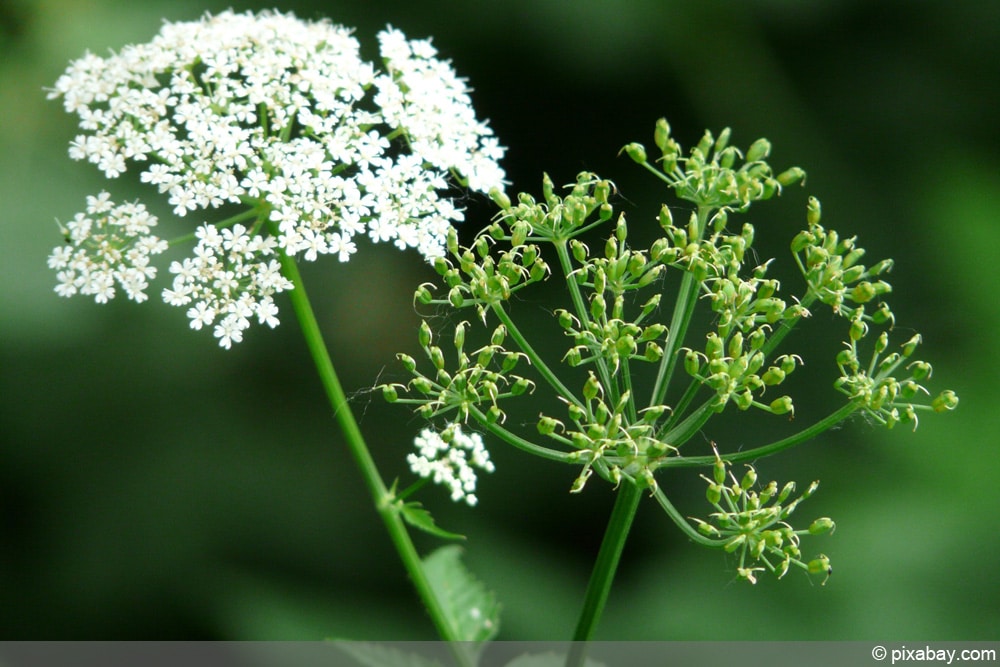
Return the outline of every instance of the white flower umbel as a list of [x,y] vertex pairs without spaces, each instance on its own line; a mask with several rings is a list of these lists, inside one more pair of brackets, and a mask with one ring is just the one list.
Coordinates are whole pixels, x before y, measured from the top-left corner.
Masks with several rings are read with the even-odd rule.
[[411,453],[406,457],[411,469],[417,475],[423,478],[431,478],[434,483],[443,485],[449,489],[453,501],[465,500],[468,505],[473,506],[478,502],[475,493],[477,481],[476,468],[489,473],[494,472],[494,466],[485,447],[481,436],[476,433],[464,434],[459,424],[452,424],[439,434],[431,428],[424,429],[413,441],[418,453]]
[[[66,110],[79,116],[82,133],[71,142],[70,157],[94,163],[110,179],[138,166],[141,180],[166,195],[175,215],[183,217],[222,207],[244,207],[246,212],[223,220],[198,220],[194,255],[172,263],[173,285],[162,292],[166,303],[186,308],[194,330],[209,326],[224,348],[237,343],[253,319],[273,327],[279,323],[272,295],[292,288],[279,270],[279,251],[311,261],[324,254],[346,261],[357,251],[356,236],[418,250],[428,260],[444,254],[447,230],[464,215],[443,193],[454,180],[480,193],[503,187],[504,173],[497,163],[504,153],[487,124],[476,119],[466,84],[426,40],[410,41],[392,27],[378,34],[383,66],[363,61],[351,30],[326,21],[308,22],[279,12],[237,13],[229,11],[193,22],[167,23],[150,43],[130,46],[105,58],[89,54],[71,64],[50,92],[50,98],[62,98]],[[48,263],[59,272],[59,295],[92,294],[99,302],[113,298],[115,282],[139,302],[156,270],[148,264],[148,256],[162,251],[162,242],[142,231],[116,231],[112,241],[106,232],[130,216],[156,222],[135,203],[141,213],[110,214],[95,221],[83,215],[66,227],[71,246],[55,250]],[[114,253],[129,238],[132,257]]]

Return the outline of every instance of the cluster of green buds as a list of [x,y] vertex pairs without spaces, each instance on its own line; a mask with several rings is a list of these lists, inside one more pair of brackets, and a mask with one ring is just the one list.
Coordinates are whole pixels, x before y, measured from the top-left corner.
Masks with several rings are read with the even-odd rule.
[[[816,484],[790,502],[795,485],[758,487],[752,467],[738,482],[727,470],[727,465],[769,455],[808,440],[862,409],[889,424],[912,417],[914,396],[925,391],[917,382],[930,375],[924,362],[909,363],[910,378],[898,380],[891,375],[912,353],[918,337],[904,345],[903,352],[882,357],[887,339],[880,338],[871,364],[860,365],[857,346],[870,324],[892,324],[891,312],[881,303],[870,314],[865,308],[889,290],[879,277],[890,267],[886,261],[867,269],[857,263],[864,251],[819,226],[819,202],[808,199],[809,229],[796,237],[792,248],[807,283],[799,295],[783,296],[779,282],[767,276],[771,260],[755,263],[753,225],[733,220],[756,202],[768,199],[806,176],[797,166],[776,174],[767,162],[771,144],[758,139],[744,152],[729,144],[730,131],[706,135],[685,155],[662,119],[653,134],[661,157],[650,163],[643,145],[631,143],[622,150],[667,184],[691,212],[685,223],[675,224],[671,207],[664,204],[655,218],[662,233],[646,247],[632,247],[626,217],[614,211],[615,185],[593,173],[581,173],[562,196],[545,174],[539,199],[523,192],[513,201],[497,190],[490,194],[500,209],[494,221],[466,248],[450,233],[445,256],[433,262],[441,283],[421,285],[414,298],[418,305],[475,310],[475,318],[452,317],[454,356],[434,344],[430,323],[422,322],[418,338],[433,370],[428,372],[407,355],[399,355],[412,380],[382,387],[388,400],[412,404],[428,420],[474,421],[495,438],[532,454],[579,467],[570,491],[581,492],[594,472],[614,485],[629,484],[652,494],[681,528],[700,543],[739,553],[739,576],[755,582],[755,573],[765,569],[782,576],[792,564],[814,573],[830,573],[826,557],[802,560],[800,536],[829,532],[833,522],[822,518],[803,531],[787,524],[793,509],[815,491]],[[850,319],[851,345],[836,358],[843,375],[836,387],[850,397],[847,405],[790,437],[741,451],[706,456],[682,450],[713,416],[732,404],[739,410],[757,409],[792,418],[793,400],[775,389],[804,363],[801,356],[777,348],[817,300]],[[567,302],[551,311],[568,345],[558,363],[539,354],[531,337],[544,334],[542,326],[520,326],[512,296],[559,274]],[[708,499],[716,511],[707,520],[683,518],[673,507],[655,476],[661,469],[684,467],[713,467]],[[508,425],[501,402],[534,392],[551,394],[541,405],[563,405],[561,414],[539,413],[533,429]],[[711,326],[700,334],[691,327],[698,302],[711,307]],[[467,354],[464,345],[472,321],[489,343]],[[672,305],[662,303],[667,274],[679,276]],[[941,411],[955,406],[954,394],[947,391],[926,408]],[[595,245],[590,231],[608,225],[610,233]],[[681,366],[688,380],[673,377]]]
[[[922,338],[916,333],[900,346],[900,350],[885,354],[889,347],[889,331],[895,323],[894,315],[883,297],[893,290],[884,278],[894,264],[891,259],[882,260],[869,267],[861,263],[866,251],[857,245],[856,237],[842,238],[835,230],[827,230],[820,224],[821,206],[817,199],[810,197],[807,209],[808,228],[797,235],[791,245],[797,263],[808,285],[809,292],[803,301],[817,300],[848,321],[847,341],[836,359],[840,374],[835,387],[861,406],[875,420],[890,427],[900,422],[912,422],[915,430],[918,421],[917,412],[923,410],[942,412],[956,408],[958,399],[953,391],[945,390],[932,400],[920,400],[931,393],[920,383],[931,376],[932,368],[928,362],[911,359]],[[859,343],[870,337],[874,339],[868,364],[862,363]],[[903,376],[897,377],[902,366]]]
[[706,499],[717,511],[709,515],[709,522],[694,518],[698,532],[709,538],[722,541],[724,551],[738,555],[737,576],[752,583],[757,583],[756,573],[766,570],[782,578],[793,565],[812,574],[825,574],[828,578],[832,573],[832,565],[824,554],[805,562],[800,547],[800,537],[807,535],[820,535],[833,532],[836,526],[830,518],[815,519],[807,529],[795,529],[786,521],[798,505],[818,489],[819,482],[812,482],[804,493],[789,501],[796,488],[795,482],[788,482],[779,491],[777,481],[772,481],[758,489],[757,472],[753,466],[747,464],[745,473],[739,479],[716,452],[712,478],[702,475],[707,484]]

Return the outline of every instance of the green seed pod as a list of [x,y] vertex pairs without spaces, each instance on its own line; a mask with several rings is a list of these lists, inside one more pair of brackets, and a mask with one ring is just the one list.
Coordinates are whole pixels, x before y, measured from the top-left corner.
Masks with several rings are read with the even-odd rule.
[[533,388],[533,383],[529,380],[525,378],[519,378],[511,387],[511,392],[513,396],[520,396],[527,392]]
[[786,374],[782,369],[772,366],[760,377],[763,383],[768,386],[774,386],[780,384],[785,378]]
[[724,546],[724,550],[728,553],[732,553],[745,544],[746,540],[746,534],[741,533],[730,539]]
[[713,360],[722,359],[724,352],[724,344],[721,338],[716,333],[712,332],[707,335],[706,348],[706,354],[709,360]]
[[887,349],[889,340],[887,332],[883,331],[879,336],[875,344],[874,351],[875,355],[880,355]]
[[415,301],[425,305],[430,304],[433,299],[432,293],[430,291],[426,286],[422,285],[415,291],[414,298]]
[[507,332],[506,328],[503,324],[499,324],[491,335],[491,345],[498,346],[502,346],[506,338]]
[[464,347],[466,327],[467,323],[463,321],[458,323],[455,328],[454,337],[453,339],[456,350],[461,351]]
[[792,400],[789,396],[786,395],[778,398],[771,402],[770,406],[770,410],[773,414],[780,415],[789,413],[794,414],[794,408]]
[[743,334],[737,330],[729,340],[728,349],[729,356],[734,358],[742,356],[743,352]]
[[771,148],[770,142],[764,138],[760,138],[751,145],[746,154],[746,163],[753,163],[765,159],[769,156]]
[[710,484],[707,489],[706,494],[706,498],[711,505],[716,505],[720,502],[722,493],[722,487],[718,484]]
[[670,134],[671,130],[669,124],[665,118],[660,118],[656,123],[654,133],[654,142],[658,148],[662,151],[666,150],[670,140]]
[[406,354],[402,353],[398,353],[396,356],[398,360],[402,363],[405,369],[409,372],[414,372],[416,367],[416,363],[414,359],[410,356]]
[[739,392],[732,395],[732,400],[739,410],[744,411],[750,408],[753,403],[753,395],[751,391],[745,390],[746,391]]
[[952,410],[956,408],[959,402],[957,395],[952,390],[945,390],[932,401],[932,407],[934,411],[939,413]]
[[509,373],[516,367],[520,358],[519,353],[513,352],[507,352],[504,356],[501,366],[503,373]]
[[919,381],[930,377],[932,373],[932,367],[929,363],[922,361],[915,361],[906,368],[911,371],[913,380]]
[[421,376],[413,379],[410,384],[414,388],[419,392],[425,395],[429,395],[433,393],[433,386],[430,380]]
[[418,332],[418,341],[422,348],[427,348],[430,344],[432,340],[432,333],[430,328],[426,321],[422,319]]
[[780,174],[776,177],[778,182],[783,186],[787,187],[801,181],[804,186],[805,182],[806,174],[804,170],[798,167],[791,167]]
[[673,224],[672,214],[670,209],[666,204],[662,204],[658,218],[660,226],[665,231],[669,231]]
[[808,571],[813,574],[821,574],[825,573],[828,576],[832,575],[832,567],[830,563],[829,558],[824,555],[821,555],[807,564]]
[[428,349],[428,353],[431,361],[435,368],[439,370],[443,369],[445,362],[442,350],[436,346],[430,346]]
[[623,149],[633,161],[639,164],[644,164],[647,160],[646,150],[642,144],[634,142],[625,146]]
[[563,430],[563,426],[561,422],[553,418],[542,415],[537,424],[537,430],[542,435],[550,435],[555,431],[557,427]]
[[662,348],[654,342],[648,342],[645,348],[644,357],[646,361],[655,363],[662,359],[664,353]]
[[647,286],[660,279],[660,278],[667,268],[662,265],[657,265],[644,272],[637,283],[638,287],[642,288]]
[[814,236],[811,232],[805,231],[800,231],[793,239],[791,246],[792,253],[797,253],[801,252],[815,242]]
[[732,168],[738,155],[738,150],[734,147],[728,147],[717,153],[717,158],[721,167],[727,170]]
[[824,517],[815,520],[808,528],[808,532],[813,535],[819,535],[827,533],[833,534],[835,527],[834,521],[829,518]]
[[[583,408],[575,404],[569,404],[567,410],[570,417],[574,422],[580,423],[586,419],[586,413]],[[576,435],[582,436],[582,434],[575,434],[574,439],[574,444],[576,444]],[[579,446],[586,446],[584,445],[576,445]]]
[[464,296],[460,287],[455,285],[449,292],[448,298],[451,305],[456,308],[461,308],[464,304]]
[[385,401],[389,403],[395,403],[398,399],[398,391],[394,385],[382,385],[383,397]]
[[593,373],[591,372],[583,388],[583,396],[587,401],[591,401],[595,399],[601,391],[601,387],[599,382]]
[[578,367],[582,362],[581,346],[570,348],[562,359],[571,367]]
[[713,477],[716,484],[721,485],[725,483],[726,479],[726,465],[724,461],[717,457],[713,465]]
[[889,323],[891,327],[894,323],[894,315],[891,311],[887,303],[883,302],[879,304],[878,309],[872,315],[873,322],[879,325]]
[[890,271],[894,263],[892,259],[884,259],[872,266],[868,273],[873,276],[877,276]]
[[694,377],[698,376],[700,369],[701,361],[698,354],[692,350],[688,350],[685,356],[684,367],[685,365],[685,371],[690,375]]
[[503,423],[505,420],[505,416],[502,410],[498,406],[494,405],[486,411],[486,420],[487,424]]
[[579,263],[583,265],[586,261],[589,253],[586,245],[576,239],[570,240],[570,247],[573,257]]
[[606,303],[604,298],[598,293],[594,295],[591,301],[590,311],[595,320],[602,321],[606,313]]
[[904,358],[909,358],[915,351],[917,346],[922,342],[922,338],[920,334],[916,334],[903,344],[902,348],[903,350],[902,354]]
[[819,224],[821,217],[821,205],[819,200],[816,197],[812,196],[808,198],[807,209],[807,221],[810,226],[814,226]]
[[517,247],[523,245],[530,230],[530,226],[525,222],[519,220],[514,223],[511,228],[511,242],[512,246]]
[[849,331],[849,338],[853,341],[858,341],[867,335],[868,329],[868,324],[859,319],[851,320]]
[[795,355],[782,355],[778,360],[781,365],[781,369],[786,375],[792,373],[797,367],[797,365],[802,361]]

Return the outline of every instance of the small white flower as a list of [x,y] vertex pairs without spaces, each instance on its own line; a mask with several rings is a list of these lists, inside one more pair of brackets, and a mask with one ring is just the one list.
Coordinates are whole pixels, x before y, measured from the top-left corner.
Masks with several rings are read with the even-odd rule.
[[431,478],[434,483],[444,485],[449,491],[453,501],[463,500],[470,506],[476,505],[478,500],[475,494],[477,482],[476,468],[488,473],[494,472],[494,466],[485,447],[481,436],[477,433],[464,434],[460,424],[454,423],[440,433],[428,428],[423,430],[413,441],[418,453],[411,453],[406,457],[411,469],[417,475],[423,478]]
[[[410,41],[391,26],[378,35],[384,66],[365,62],[350,29],[324,21],[309,22],[281,12],[239,13],[228,11],[193,22],[166,23],[150,43],[129,46],[104,58],[88,54],[71,64],[49,93],[80,119],[81,134],[70,143],[69,157],[94,163],[109,179],[137,167],[141,180],[166,195],[175,215],[182,218],[229,204],[245,204],[268,216],[246,226],[199,223],[193,255],[170,266],[174,284],[161,293],[167,304],[186,307],[193,329],[211,325],[221,347],[240,342],[252,316],[273,328],[279,320],[271,295],[292,288],[275,267],[278,250],[312,261],[325,254],[347,262],[357,252],[356,235],[417,250],[429,260],[443,254],[449,226],[464,219],[462,211],[440,195],[456,172],[475,192],[503,186],[504,173],[498,163],[504,152],[487,124],[476,119],[466,84],[427,40]],[[88,199],[87,212],[65,226],[71,246],[53,251],[48,263],[57,273],[59,295],[86,294],[101,302],[112,299],[118,284],[132,300],[141,301],[156,272],[148,258],[165,250],[167,244],[148,232],[157,221],[137,204],[116,209],[106,193]]]

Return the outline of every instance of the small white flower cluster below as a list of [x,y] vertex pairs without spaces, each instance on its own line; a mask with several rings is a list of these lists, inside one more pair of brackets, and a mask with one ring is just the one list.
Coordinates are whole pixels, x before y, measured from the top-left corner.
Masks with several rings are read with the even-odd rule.
[[489,473],[494,472],[494,466],[485,447],[481,436],[476,433],[464,434],[459,424],[452,424],[439,434],[431,428],[424,429],[413,441],[418,453],[410,453],[407,457],[411,470],[422,478],[431,478],[434,483],[443,485],[449,489],[453,501],[465,500],[468,505],[474,506],[478,500],[475,494],[477,481],[476,468]]
[[[416,248],[428,261],[443,254],[448,229],[464,215],[444,194],[452,174],[476,192],[503,187],[504,173],[497,163],[504,153],[487,124],[476,119],[466,85],[427,40],[410,40],[391,27],[378,34],[383,65],[378,67],[361,59],[359,44],[347,28],[324,21],[309,22],[281,12],[237,13],[229,11],[193,22],[167,23],[150,43],[129,46],[105,58],[89,54],[71,64],[49,93],[80,119],[81,134],[71,142],[70,157],[94,163],[109,178],[116,178],[134,164],[140,167],[140,179],[165,194],[176,216],[237,205],[250,215],[200,223],[194,256],[170,266],[175,282],[162,296],[171,305],[187,307],[193,329],[212,325],[222,347],[239,341],[252,316],[274,327],[277,321],[271,296],[292,286],[274,276],[278,252],[311,260],[328,253],[345,262],[358,250],[354,238],[366,234],[375,242],[391,242],[401,249]],[[131,268],[152,279],[156,270],[142,263],[152,250],[128,267],[99,252],[99,224],[85,224],[82,219],[69,230],[77,246],[71,265],[66,249],[54,252],[49,262],[62,272],[58,294],[93,294],[99,302],[113,297],[115,281],[136,301],[144,301],[146,284]],[[142,208],[128,232],[135,248],[158,247],[160,242],[139,229],[151,219]],[[127,221],[129,204],[107,220]],[[98,252],[85,262],[80,251]],[[249,228],[234,224],[253,220]]]
[[106,191],[97,196],[88,196],[86,213],[78,213],[73,220],[61,226],[67,243],[55,248],[48,259],[48,266],[57,271],[58,284],[55,289],[59,295],[68,297],[77,294],[93,296],[97,303],[106,303],[116,295],[116,284],[124,290],[130,299],[141,303],[148,298],[145,292],[149,280],[155,278],[158,269],[150,264],[150,256],[164,252],[168,244],[149,232],[157,224],[157,220],[141,203],[114,204]]

